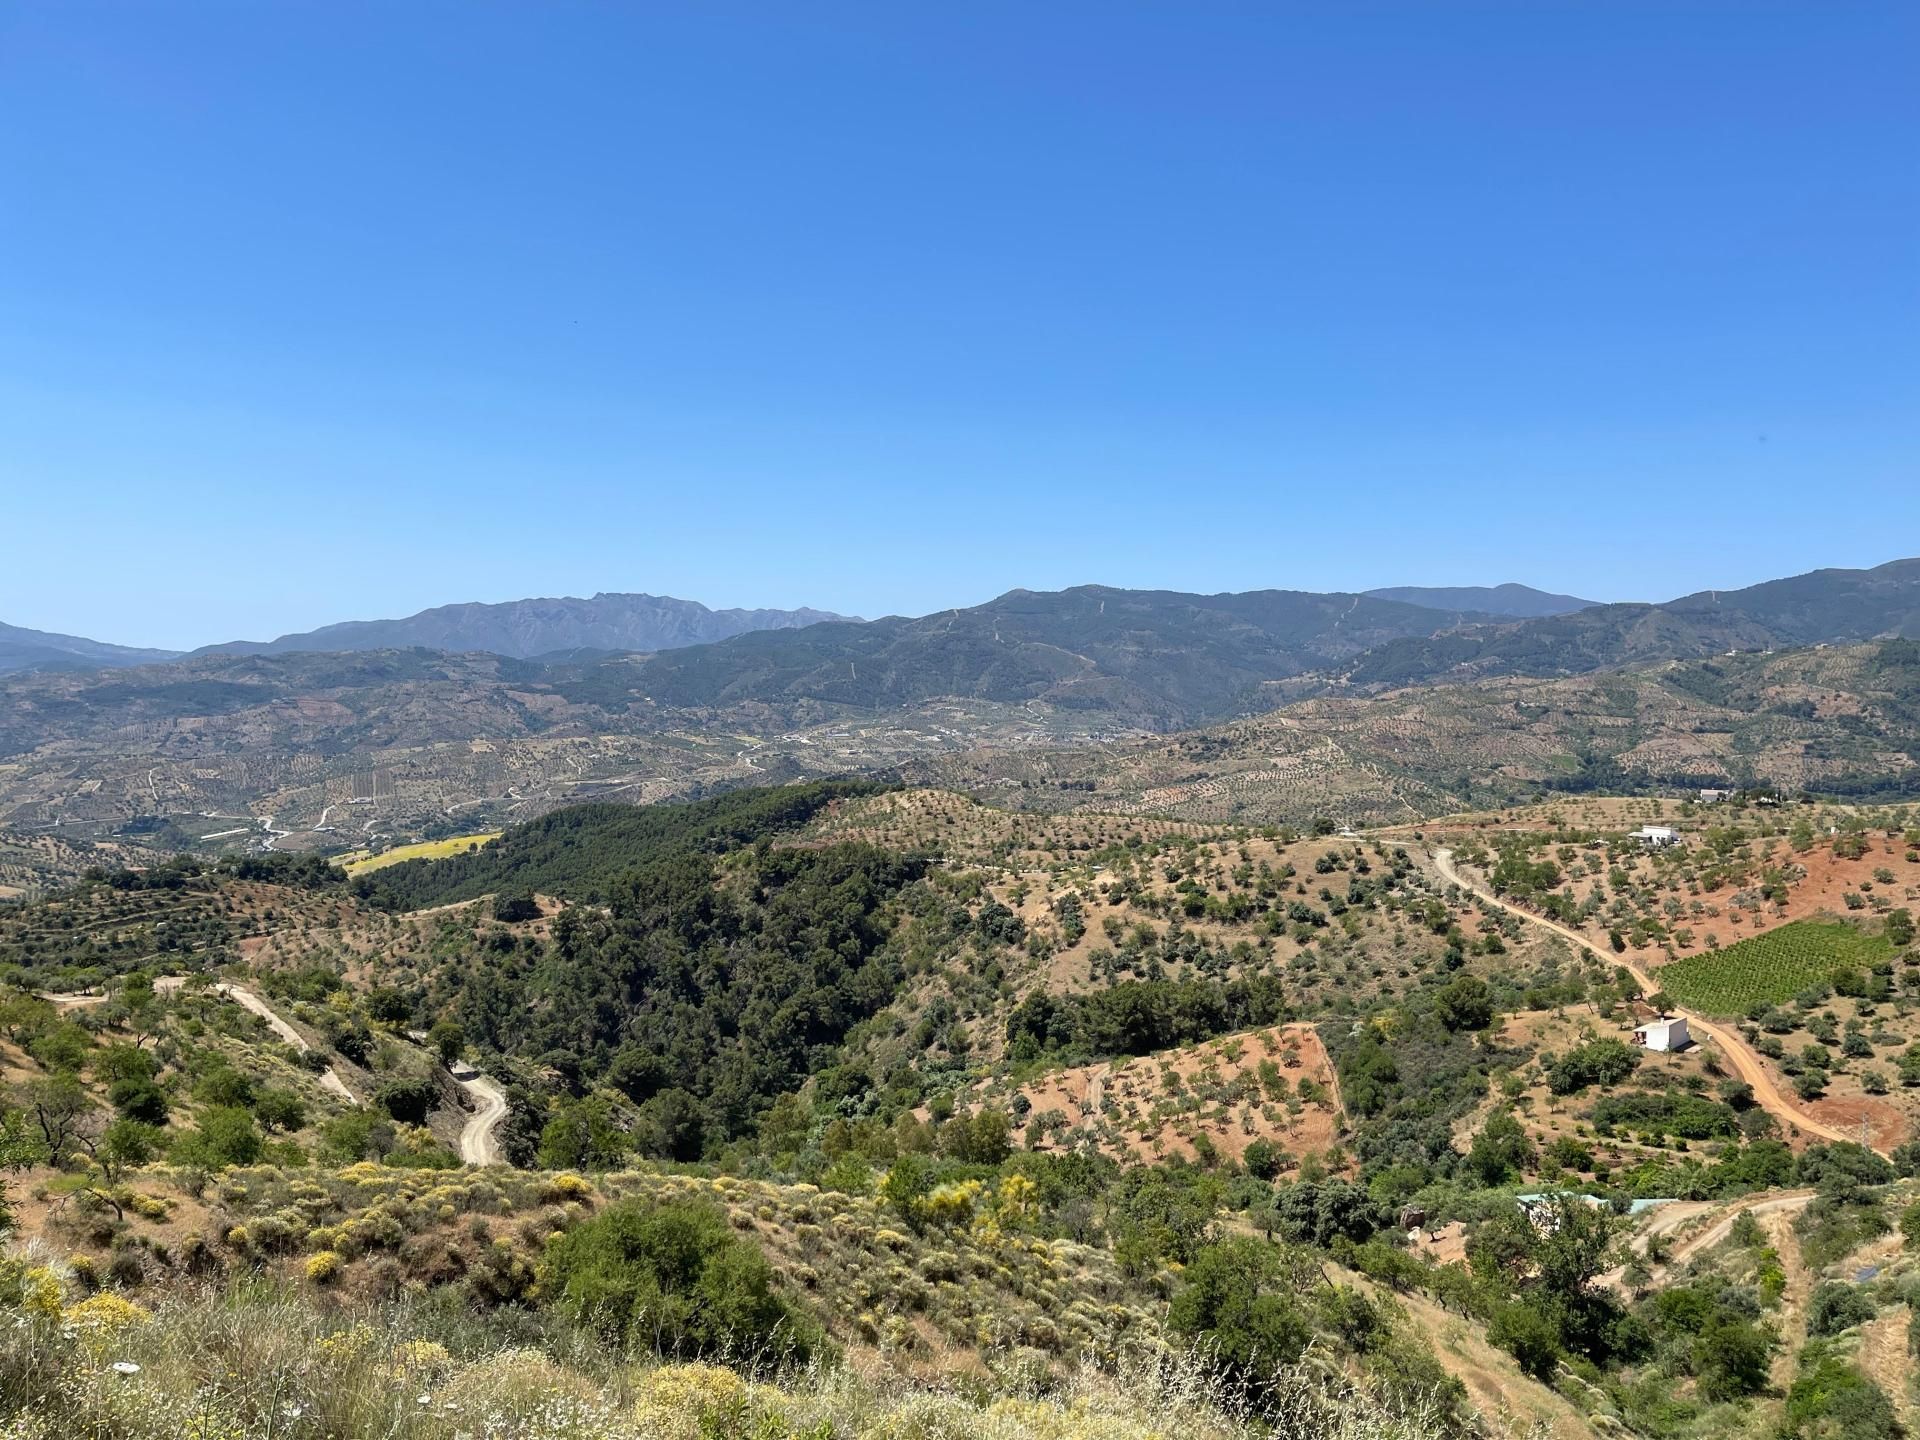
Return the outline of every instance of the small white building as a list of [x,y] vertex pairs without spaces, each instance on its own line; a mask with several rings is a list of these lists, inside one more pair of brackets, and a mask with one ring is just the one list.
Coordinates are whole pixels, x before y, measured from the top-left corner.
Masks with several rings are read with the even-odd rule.
[[1653,1051],[1668,1052],[1687,1048],[1691,1043],[1687,1022],[1684,1017],[1662,1017],[1639,1025],[1633,1030],[1633,1043]]
[[1733,792],[1726,789],[1704,787],[1699,789],[1698,796],[1700,803],[1709,804],[1716,804],[1732,799]]
[[1652,849],[1666,848],[1679,844],[1680,838],[1678,831],[1672,827],[1647,825],[1632,833],[1630,837],[1639,841],[1643,848]]

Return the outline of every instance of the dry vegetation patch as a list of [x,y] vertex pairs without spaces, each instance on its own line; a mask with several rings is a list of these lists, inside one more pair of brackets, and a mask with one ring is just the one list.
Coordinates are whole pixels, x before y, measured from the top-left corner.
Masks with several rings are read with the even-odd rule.
[[1259,1140],[1282,1153],[1286,1169],[1308,1156],[1324,1157],[1334,1148],[1345,1124],[1339,1108],[1337,1078],[1317,1031],[1311,1025],[1293,1024],[1227,1036],[1195,1046],[1100,1064],[1067,1068],[1030,1081],[1005,1095],[989,1089],[987,1098],[1029,1118],[1033,1149],[1092,1149],[1116,1158],[1153,1162],[1171,1160],[1242,1161],[1248,1146]]

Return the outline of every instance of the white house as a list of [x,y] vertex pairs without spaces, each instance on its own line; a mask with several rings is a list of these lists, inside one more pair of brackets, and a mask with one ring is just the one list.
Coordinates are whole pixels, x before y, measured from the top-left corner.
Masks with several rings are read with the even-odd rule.
[[1632,833],[1630,837],[1639,841],[1645,849],[1658,849],[1677,845],[1680,841],[1679,832],[1672,827],[1648,825]]
[[1715,804],[1732,799],[1733,792],[1726,789],[1701,787],[1698,792],[1699,802],[1707,804]]
[[1682,1017],[1662,1017],[1639,1025],[1633,1030],[1633,1043],[1653,1051],[1678,1051],[1691,1045],[1686,1018]]

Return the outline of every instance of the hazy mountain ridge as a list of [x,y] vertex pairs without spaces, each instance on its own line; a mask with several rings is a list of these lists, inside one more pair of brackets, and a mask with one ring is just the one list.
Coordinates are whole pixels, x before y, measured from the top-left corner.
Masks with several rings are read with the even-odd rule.
[[1354,683],[1391,686],[1486,675],[1561,675],[1665,659],[1699,658],[1727,651],[1857,642],[1883,637],[1920,635],[1920,559],[1904,559],[1869,569],[1826,569],[1734,590],[1697,592],[1662,604],[1607,604],[1572,613],[1493,625],[1463,627],[1450,633],[1390,641],[1364,658],[1347,677]]
[[[1616,751],[1606,724],[1578,722],[1554,736],[1515,734],[1497,702],[1443,705],[1438,688],[1590,675],[1593,685],[1567,691],[1574,711],[1668,705],[1639,679],[1675,662],[1709,692],[1726,651],[1814,650],[1920,630],[1920,562],[1861,571],[1832,571],[1659,605],[1617,605],[1521,622],[1458,616],[1369,597],[1276,591],[1208,596],[1084,587],[1053,593],[1014,591],[984,605],[923,617],[819,624],[650,654],[606,653],[537,660],[424,649],[201,656],[131,669],[49,669],[0,676],[0,827],[78,838],[151,834],[161,816],[187,837],[235,833],[233,821],[270,817],[280,833],[405,833],[522,817],[590,797],[645,801],[808,775],[899,773],[965,752],[1010,756],[1077,746],[1097,770],[1155,736],[1269,713],[1278,729],[1246,763],[1271,774],[1245,802],[1255,808],[1299,800],[1308,774],[1349,777],[1356,813],[1410,815],[1497,772],[1516,785],[1575,773],[1597,784],[1734,778],[1860,794],[1878,775],[1907,790],[1915,747],[1909,683],[1877,699],[1837,652],[1820,682],[1785,697],[1757,693],[1690,720],[1749,747],[1748,760],[1681,727],[1645,730],[1652,752]],[[953,773],[953,781],[1064,783],[1089,796],[1080,764],[1029,777],[996,761]],[[1165,809],[1163,789],[1215,768],[1201,759],[1145,784],[1133,804]],[[1451,754],[1415,758],[1430,727]]]
[[1262,686],[1338,665],[1396,637],[1427,636],[1455,621],[1432,610],[1350,593],[1321,594],[1278,590],[1210,595],[1083,586],[1057,592],[1012,591],[982,605],[912,619],[893,617],[860,625],[826,624],[798,633],[764,632],[649,658],[636,686],[657,703],[678,708],[806,701],[878,710],[947,696],[1098,711],[1150,728],[1179,728],[1257,705]]
[[1444,611],[1469,612],[1513,618],[1534,618],[1573,612],[1603,603],[1545,591],[1521,584],[1509,582],[1494,586],[1459,586],[1447,587],[1401,586],[1377,588],[1362,592],[1370,597],[1392,600]]
[[20,670],[54,668],[85,668],[135,666],[162,662],[178,658],[180,652],[113,645],[77,636],[41,631],[0,623],[0,673]]
[[858,621],[830,612],[812,609],[712,609],[698,602],[641,593],[599,593],[589,598],[545,597],[497,603],[463,603],[434,607],[400,619],[342,622],[264,642],[238,641],[202,647],[193,654],[264,654],[421,648],[459,653],[481,651],[522,659],[577,650],[647,652],[711,643],[752,631],[803,627],[825,621]]

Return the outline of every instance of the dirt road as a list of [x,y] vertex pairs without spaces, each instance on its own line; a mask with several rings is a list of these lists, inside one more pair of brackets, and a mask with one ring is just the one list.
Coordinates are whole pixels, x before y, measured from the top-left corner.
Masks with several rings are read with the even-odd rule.
[[1766,1215],[1804,1209],[1815,1197],[1815,1191],[1781,1192],[1760,1200],[1734,1205],[1724,1217],[1698,1235],[1677,1246],[1667,1260],[1667,1269],[1673,1269],[1685,1264],[1695,1255],[1711,1248],[1725,1239],[1741,1215],[1752,1214],[1756,1219]]
[[[1855,1142],[1859,1136],[1824,1123],[1798,1107],[1778,1088],[1757,1053],[1736,1032],[1683,1009],[1670,1012],[1686,1019],[1693,1039],[1710,1041],[1718,1047],[1740,1080],[1752,1086],[1756,1103],[1782,1123],[1831,1142]],[[1451,849],[1436,846],[1430,853],[1441,878],[1477,896],[1484,902],[1552,932],[1608,963],[1625,968],[1650,996],[1661,988],[1654,979],[1627,956],[1609,954],[1577,931],[1500,899],[1488,890],[1464,878],[1453,865]]]
[[1440,1365],[1464,1385],[1474,1406],[1489,1420],[1491,1433],[1529,1436],[1533,1440],[1592,1440],[1595,1432],[1580,1409],[1554,1389],[1524,1374],[1510,1356],[1487,1342],[1483,1327],[1443,1308],[1416,1290],[1393,1292],[1361,1275],[1333,1266],[1332,1273],[1343,1284],[1350,1285],[1388,1305],[1398,1307],[1427,1342]]
[[[311,1049],[306,1039],[254,992],[229,982],[219,982],[213,987],[215,991],[265,1020],[274,1034],[299,1052],[305,1053]],[[330,1065],[320,1076],[322,1086],[350,1104],[357,1105],[361,1102],[344,1083]],[[169,976],[156,979],[153,986],[157,994],[175,992],[185,984],[185,977]]]
[[504,1164],[496,1136],[497,1127],[505,1119],[508,1107],[506,1097],[495,1082],[484,1075],[474,1074],[465,1078],[456,1073],[455,1078],[479,1103],[480,1108],[467,1120],[459,1140],[459,1150],[463,1163],[481,1166]]
[[111,997],[104,993],[82,992],[35,992],[36,998],[51,1002],[56,1008],[65,1009],[86,1007],[106,1003]]

